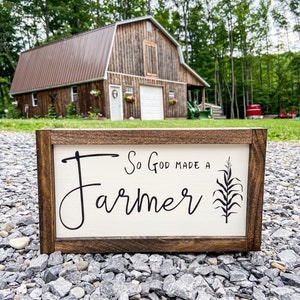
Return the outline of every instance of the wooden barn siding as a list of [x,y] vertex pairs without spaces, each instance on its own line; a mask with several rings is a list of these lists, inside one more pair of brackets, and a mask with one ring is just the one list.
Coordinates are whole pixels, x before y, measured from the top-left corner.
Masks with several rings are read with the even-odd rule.
[[[129,76],[109,73],[107,82],[104,89],[108,96],[108,85],[113,84],[120,85],[122,89],[124,119],[128,119],[132,116],[136,119],[141,119],[140,92],[140,85],[158,86],[163,88],[163,96],[164,114],[164,118],[183,118],[187,116],[187,103],[186,105],[187,97],[186,84],[167,82],[163,81],[154,79],[146,78],[142,78],[133,76]],[[136,104],[128,103],[124,100],[125,86],[133,86],[133,93],[137,98]],[[170,90],[175,92],[175,97],[179,102],[173,106],[169,104],[168,100],[169,92]],[[108,104],[108,109],[107,114],[109,117],[109,101]]]
[[180,75],[179,81],[182,81],[188,83],[189,85],[193,85],[197,86],[204,87],[204,84],[197,79],[191,72],[188,72],[186,68],[181,65],[180,67],[181,71],[180,72],[179,71]]
[[[134,105],[123,100],[124,120],[132,116],[137,119],[141,118],[140,95],[140,85],[144,85],[159,86],[163,87],[164,118],[179,118],[187,116],[187,107],[186,103],[187,97],[187,88],[185,84],[167,82],[159,80],[162,79],[177,82],[181,78],[188,78],[187,70],[183,68],[180,62],[177,46],[172,43],[159,29],[152,24],[153,31],[148,33],[146,21],[142,21],[118,26],[115,38],[114,45],[108,69],[109,71],[124,74],[131,74],[142,77],[127,76],[109,73],[105,89],[105,93],[109,96],[108,84],[122,85],[122,92],[124,97],[125,87],[128,85],[133,87],[134,94],[137,98],[137,102]],[[145,78],[140,78],[145,76],[143,46],[144,40],[152,42],[157,44],[158,74],[158,78],[154,79],[153,77]],[[173,106],[169,105],[168,98],[170,89],[175,92],[175,97],[179,102]],[[109,104],[105,113],[109,117]],[[196,83],[199,85],[199,81]]]
[[[67,115],[67,111],[68,105],[71,101],[71,86],[59,88],[42,91],[38,91],[37,94],[38,106],[32,106],[32,93],[27,93],[15,96],[14,99],[18,101],[18,106],[21,111],[23,116],[26,117],[25,107],[26,103],[29,107],[28,117],[31,118],[35,116],[45,117],[48,112],[48,106],[53,103],[57,117],[64,117]],[[102,113],[105,109],[105,105],[103,100],[104,96],[103,83],[102,81],[97,81],[99,82],[87,83],[77,85],[78,99],[75,103],[76,109],[76,113],[80,115],[85,114],[89,111],[93,111],[97,108]],[[101,91],[100,97],[96,97],[89,94],[92,89],[97,89]],[[55,101],[51,101],[50,94],[53,93],[57,93]]]
[[144,71],[143,41],[146,40],[157,44],[158,74],[158,78],[174,81],[179,81],[179,72],[185,70],[180,67],[180,62],[177,47],[157,28],[152,24],[153,28],[152,32],[147,32],[146,21],[141,21],[123,25],[117,27],[117,30],[114,45],[108,70],[114,72],[130,74],[134,74],[138,76],[145,76]]
[[[78,96],[78,100],[76,104],[77,113],[80,114],[86,114],[89,112],[93,112],[96,110],[102,113],[103,114],[105,108],[103,107],[105,106],[104,101],[104,96],[103,81],[96,81],[98,82],[86,83],[78,85],[77,86]],[[96,97],[90,94],[91,90],[96,90],[100,90],[101,93],[100,96]]]
[[[26,117],[25,106],[27,105],[29,106],[28,115],[29,118],[36,117],[34,116],[44,117],[47,115],[48,111],[48,107],[51,102],[51,99],[49,95],[53,90],[49,90],[41,92],[37,92],[37,97],[38,105],[36,106],[32,106],[32,93],[28,93],[15,96],[15,98],[18,102],[18,106],[22,113],[22,115]],[[57,107],[55,106],[56,111],[57,111]]]
[[118,26],[115,38],[109,66],[108,69],[110,71],[122,73],[134,74],[139,76],[143,76],[144,69],[143,60],[143,29],[141,26],[137,26],[140,22],[136,24],[127,24],[122,26]]
[[14,101],[18,101],[18,107],[20,110],[23,116],[26,117],[25,109],[25,105],[28,104],[29,106],[28,117],[31,117],[31,113],[30,112],[32,103],[31,98],[31,94],[22,94],[20,95],[14,96]]
[[170,40],[165,37],[160,31],[156,30],[155,32],[158,32],[158,39],[157,43],[158,51],[158,60],[159,74],[159,78],[174,81],[186,82],[184,81],[179,80],[180,76],[180,66],[181,66],[177,47],[173,44],[170,41]]

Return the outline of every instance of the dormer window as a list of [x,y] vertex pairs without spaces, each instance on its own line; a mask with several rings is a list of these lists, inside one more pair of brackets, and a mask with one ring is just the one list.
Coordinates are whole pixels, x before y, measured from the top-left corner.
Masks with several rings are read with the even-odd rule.
[[153,29],[152,27],[152,23],[149,21],[147,21],[146,25],[147,23],[146,27],[147,25],[147,32],[151,33]]
[[158,77],[158,68],[157,49],[157,44],[149,41],[144,41],[144,68],[145,76],[156,77]]

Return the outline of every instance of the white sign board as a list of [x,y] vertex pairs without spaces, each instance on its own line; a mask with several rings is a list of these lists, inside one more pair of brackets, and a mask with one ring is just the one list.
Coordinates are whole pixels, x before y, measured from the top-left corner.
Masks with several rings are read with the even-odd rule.
[[163,252],[230,251],[260,250],[265,156],[266,148],[266,129],[126,129],[72,130],[58,129],[37,131],[37,144],[40,222],[41,252],[48,253],[58,250],[64,252]]
[[247,185],[248,177],[249,145],[238,145],[113,145],[55,145],[54,152],[56,214],[56,234],[58,238],[73,237],[164,236],[245,236],[246,232]]

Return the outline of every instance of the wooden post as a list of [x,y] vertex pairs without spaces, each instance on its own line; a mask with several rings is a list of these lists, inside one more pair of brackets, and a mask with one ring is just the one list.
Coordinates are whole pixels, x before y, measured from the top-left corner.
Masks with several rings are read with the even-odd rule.
[[205,87],[203,87],[202,90],[202,99],[201,106],[201,110],[205,110]]

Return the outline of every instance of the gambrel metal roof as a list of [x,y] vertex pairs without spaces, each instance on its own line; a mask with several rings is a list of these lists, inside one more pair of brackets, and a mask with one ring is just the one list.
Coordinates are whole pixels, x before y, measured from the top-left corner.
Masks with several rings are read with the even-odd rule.
[[64,39],[53,42],[21,53],[14,76],[10,92],[13,95],[65,86],[104,79],[106,79],[108,66],[111,52],[117,27],[123,24],[146,20],[151,20],[177,47],[181,63],[197,78],[202,82],[204,86],[209,86],[207,82],[203,79],[187,65],[184,62],[180,46],[172,36],[151,16],[146,16],[122,21],[103,27],[99,28]]

